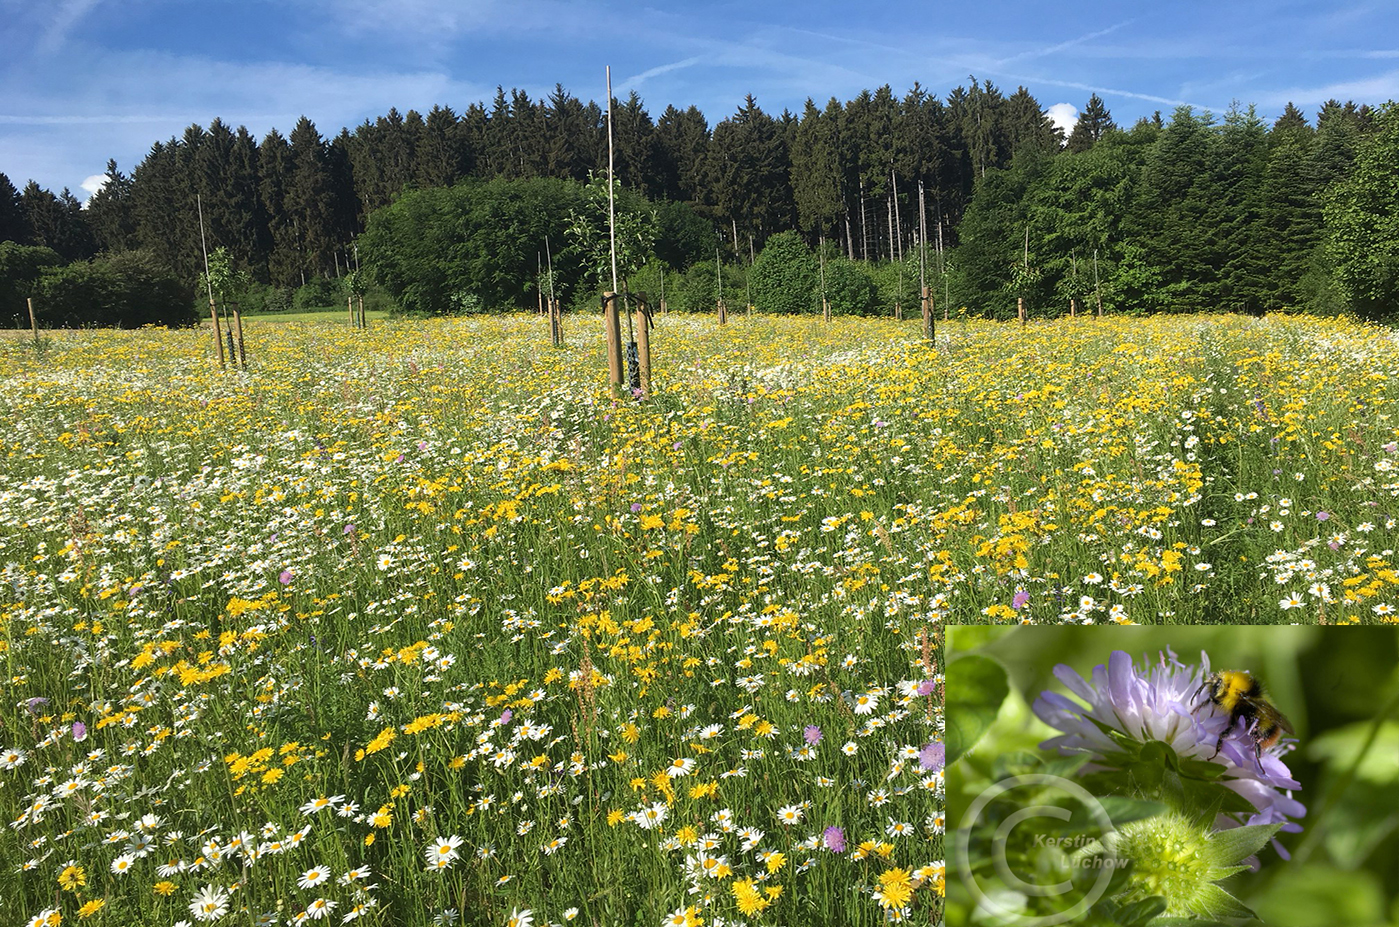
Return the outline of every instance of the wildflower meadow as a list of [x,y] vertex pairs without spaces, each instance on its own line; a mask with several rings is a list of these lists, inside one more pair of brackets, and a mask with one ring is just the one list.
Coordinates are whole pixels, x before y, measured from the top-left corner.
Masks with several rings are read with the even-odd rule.
[[1389,332],[1340,321],[1188,317],[939,324],[936,346],[920,340],[916,323],[734,316],[723,328],[707,317],[661,316],[652,335],[653,391],[644,397],[610,394],[598,318],[569,317],[559,350],[538,317],[378,322],[366,333],[328,322],[247,322],[248,370],[219,370],[207,331],[58,332],[0,337],[0,819],[0,922],[23,924],[241,923],[705,925],[938,923],[944,894],[942,627],[947,624],[1385,623],[1394,620],[1399,434],[1389,412],[1399,353]]

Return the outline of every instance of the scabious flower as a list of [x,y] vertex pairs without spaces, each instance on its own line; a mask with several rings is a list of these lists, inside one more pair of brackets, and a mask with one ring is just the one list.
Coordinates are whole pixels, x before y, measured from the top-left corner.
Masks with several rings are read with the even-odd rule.
[[[1111,765],[1104,757],[1121,749],[1097,724],[1107,727],[1143,743],[1154,740],[1166,743],[1181,758],[1221,763],[1227,769],[1219,781],[1251,803],[1257,812],[1241,823],[1250,825],[1283,823],[1282,831],[1301,832],[1301,825],[1291,819],[1303,817],[1306,807],[1291,797],[1291,791],[1301,787],[1281,758],[1294,747],[1291,742],[1281,742],[1263,751],[1259,760],[1252,739],[1236,724],[1228,733],[1216,756],[1216,744],[1229,723],[1228,714],[1200,708],[1199,690],[1210,673],[1209,655],[1202,652],[1200,666],[1181,664],[1174,653],[1161,654],[1156,664],[1137,667],[1125,651],[1113,651],[1106,666],[1095,666],[1091,684],[1063,663],[1054,668],[1054,675],[1074,694],[1087,703],[1086,707],[1060,694],[1044,691],[1033,704],[1033,712],[1045,723],[1066,733],[1043,742],[1041,748],[1058,750],[1061,754],[1090,753],[1095,757],[1090,769]],[[1286,859],[1285,851],[1275,840],[1273,844]]]
[[823,837],[826,848],[830,851],[836,853],[840,853],[844,852],[846,843],[844,833],[842,828],[838,826],[830,826],[825,829]]

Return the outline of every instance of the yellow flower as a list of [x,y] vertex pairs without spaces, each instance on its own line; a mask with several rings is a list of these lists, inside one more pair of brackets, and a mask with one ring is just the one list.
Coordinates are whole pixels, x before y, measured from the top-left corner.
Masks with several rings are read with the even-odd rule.
[[754,879],[737,880],[732,883],[731,890],[740,912],[745,915],[752,915],[760,912],[771,904],[754,886]]
[[78,911],[77,915],[79,919],[85,919],[97,913],[105,904],[105,900],[101,899],[93,899],[84,904]]
[[174,882],[167,880],[163,880],[153,885],[153,890],[156,894],[164,896],[170,896],[178,889]]
[[69,865],[59,874],[58,883],[63,890],[73,892],[86,884],[86,877],[84,869],[77,865]]

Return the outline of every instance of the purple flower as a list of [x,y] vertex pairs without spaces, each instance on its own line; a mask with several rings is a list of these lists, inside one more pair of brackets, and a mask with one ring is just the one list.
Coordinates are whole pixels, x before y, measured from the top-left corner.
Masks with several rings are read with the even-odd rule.
[[501,724],[509,723],[513,717],[513,712],[509,709],[505,709],[501,715],[499,720]]
[[632,503],[630,508],[632,513],[640,513],[643,507],[641,503]]
[[1030,594],[1026,591],[1020,588],[1014,595],[1012,601],[1012,608],[1016,610],[1022,609],[1028,605],[1030,601]]
[[922,696],[930,695],[935,689],[935,683],[933,679],[928,679],[921,683],[916,692],[917,695]]
[[943,770],[945,763],[945,747],[943,743],[934,741],[929,743],[920,751],[919,758],[920,770],[937,772]]
[[823,735],[819,726],[813,725],[809,725],[804,728],[804,738],[806,743],[812,745],[818,744],[821,740]]
[[355,531],[355,526],[351,523],[345,526],[343,533],[346,535],[348,535]]
[[[1290,740],[1264,750],[1259,761],[1252,739],[1237,725],[1229,729],[1229,716],[1214,709],[1202,710],[1199,690],[1210,673],[1208,654],[1202,652],[1201,666],[1183,665],[1171,651],[1161,655],[1155,665],[1136,667],[1127,652],[1113,651],[1107,664],[1094,667],[1091,684],[1063,663],[1053,669],[1057,679],[1088,705],[1083,705],[1055,692],[1043,692],[1031,707],[1036,715],[1047,724],[1066,733],[1041,743],[1043,749],[1057,749],[1063,756],[1086,752],[1098,755],[1085,771],[1105,768],[1104,754],[1121,752],[1121,747],[1099,729],[1098,723],[1144,743],[1153,739],[1168,744],[1180,758],[1211,761],[1227,767],[1219,781],[1249,801],[1258,811],[1241,824],[1283,823],[1283,831],[1301,832],[1301,825],[1290,819],[1303,817],[1307,808],[1289,795],[1301,787],[1281,758],[1295,746]],[[1227,734],[1216,756],[1216,745],[1221,734]]]
[[81,742],[85,740],[87,736],[87,727],[82,721],[76,721],[72,727],[72,734],[74,742]]
[[285,569],[278,575],[279,582],[283,585],[290,585],[294,578],[294,573],[289,569]]
[[1324,511],[1319,511],[1315,514],[1318,521],[1326,521],[1331,517],[1329,512]]
[[824,844],[829,851],[836,853],[842,853],[845,849],[845,836],[841,827],[835,826],[830,826],[825,829],[824,834]]
[[45,697],[33,697],[28,700],[26,704],[27,711],[32,715],[37,716],[41,708],[49,704],[49,699]]

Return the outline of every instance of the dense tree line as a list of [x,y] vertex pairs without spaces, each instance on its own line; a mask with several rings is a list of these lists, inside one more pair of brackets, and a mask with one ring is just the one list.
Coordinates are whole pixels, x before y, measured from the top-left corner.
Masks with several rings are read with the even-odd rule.
[[[888,85],[847,100],[807,101],[801,113],[768,114],[749,96],[732,116],[711,126],[699,109],[669,106],[654,121],[635,92],[613,105],[617,179],[625,189],[649,202],[673,232],[657,238],[658,258],[679,273],[708,254],[734,263],[737,277],[775,234],[794,231],[807,248],[822,245],[856,312],[871,280],[876,302],[909,301],[920,225],[939,252],[936,281],[944,295],[975,313],[1006,314],[1022,296],[1037,314],[1055,314],[1091,300],[1134,311],[1339,309],[1351,299],[1340,252],[1325,235],[1328,196],[1349,174],[1377,120],[1370,108],[1332,101],[1321,108],[1313,125],[1292,105],[1270,128],[1250,110],[1232,110],[1220,120],[1187,108],[1121,129],[1095,94],[1066,137],[1023,86],[1011,95],[974,78],[941,99],[917,85],[900,97]],[[156,144],[128,177],[109,161],[106,183],[84,209],[68,189],[55,196],[31,181],[20,191],[0,173],[0,239],[48,249],[63,263],[137,250],[180,280],[193,281],[201,270],[199,223],[202,215],[210,247],[226,248],[235,265],[263,284],[294,288],[347,271],[356,259],[354,244],[380,213],[409,194],[465,185],[496,205],[546,189],[497,186],[548,180],[575,184],[551,188],[567,203],[574,189],[608,164],[605,109],[558,88],[541,100],[501,88],[489,105],[390,113],[327,138],[305,117],[285,136],[275,129],[260,140],[219,120]],[[453,293],[473,289],[482,301],[530,306],[541,236],[560,231],[556,217],[509,225],[530,240],[509,241],[510,260],[489,267],[493,279],[453,279]],[[434,199],[430,208],[480,217],[478,201]],[[379,224],[402,229],[409,206]],[[506,286],[498,278],[506,269],[520,278]],[[572,257],[559,254],[566,274]]]
[[1324,208],[1333,185],[1349,176],[1363,141],[1376,125],[1373,110],[1331,102],[1319,110],[1315,128],[1291,105],[1270,128],[1251,109],[1232,108],[1221,120],[1182,106],[1169,122],[1144,120],[1125,132],[1114,127],[1095,97],[1080,119],[1064,152],[1046,156],[1042,150],[1024,149],[1006,169],[987,173],[962,219],[951,292],[959,304],[1011,314],[1022,296],[1036,313],[1056,314],[1101,298],[1111,306],[1145,312],[1237,311],[1255,313],[1293,309],[1333,312],[1345,307],[1344,294],[1336,288],[1334,263],[1341,254],[1324,246]]
[[[67,260],[89,257],[99,250],[146,249],[182,276],[194,277],[200,269],[197,198],[211,243],[223,246],[260,281],[291,287],[344,268],[346,245],[365,229],[369,215],[407,190],[449,186],[461,180],[554,178],[581,181],[607,167],[606,110],[594,102],[583,103],[560,86],[543,100],[500,89],[489,106],[388,114],[326,139],[309,119],[302,118],[287,137],[275,129],[259,142],[244,127],[235,129],[220,120],[156,144],[128,177],[109,161],[106,184],[83,210],[68,190],[56,197],[31,184],[20,194],[0,178],[0,237],[52,248]],[[1017,150],[1034,145],[1056,148],[1060,139],[1027,89],[1006,98],[993,84],[973,80],[943,102],[917,85],[901,99],[887,86],[844,103],[833,98],[821,109],[810,100],[803,114],[768,115],[750,95],[733,115],[711,126],[699,109],[669,107],[654,121],[635,92],[613,106],[617,177],[623,186],[657,201],[683,202],[717,229],[732,254],[746,257],[775,232],[798,228],[813,241],[822,236],[840,240],[850,258],[875,259],[898,251],[886,215],[916,210],[918,185],[923,183],[930,212],[951,236],[979,173],[1005,166]]]

